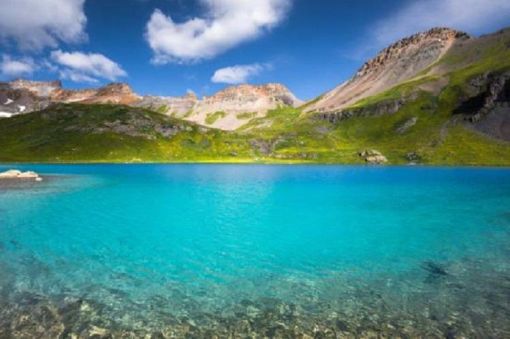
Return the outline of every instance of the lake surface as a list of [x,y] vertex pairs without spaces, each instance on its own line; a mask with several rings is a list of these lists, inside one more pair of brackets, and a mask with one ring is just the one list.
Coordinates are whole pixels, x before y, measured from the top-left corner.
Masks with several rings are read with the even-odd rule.
[[381,167],[214,165],[1,165],[0,171],[10,168],[34,170],[46,176],[44,182],[0,186],[0,336],[65,336],[122,335],[164,337],[258,336],[277,337],[298,337],[304,334],[317,337],[371,337],[379,335],[390,337],[510,337],[510,169]]

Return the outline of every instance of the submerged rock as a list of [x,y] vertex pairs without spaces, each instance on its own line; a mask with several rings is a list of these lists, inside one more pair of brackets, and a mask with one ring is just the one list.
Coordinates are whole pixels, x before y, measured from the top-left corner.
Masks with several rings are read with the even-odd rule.
[[435,275],[444,276],[448,275],[448,274],[445,268],[441,265],[432,261],[427,261],[422,264],[422,268],[430,273]]
[[20,172],[22,171],[16,170],[9,170],[4,172],[0,172],[0,180],[3,179],[22,179],[33,180],[38,181],[38,182],[43,180],[40,176],[40,175],[32,171]]
[[438,282],[440,278],[443,278],[449,275],[449,274],[443,266],[439,264],[432,261],[424,261],[421,266],[424,270],[428,272],[428,275],[426,279],[425,278],[425,283],[434,283]]

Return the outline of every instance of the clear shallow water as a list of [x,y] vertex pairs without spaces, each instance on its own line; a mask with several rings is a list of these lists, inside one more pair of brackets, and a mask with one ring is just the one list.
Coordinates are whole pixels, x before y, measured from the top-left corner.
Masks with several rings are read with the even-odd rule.
[[[510,337],[510,170],[502,169],[294,166],[203,165],[95,165],[73,166],[28,165],[14,167],[50,175],[42,184],[0,187],[0,336],[36,333],[90,336],[95,334],[148,333],[167,336],[256,335],[296,337],[300,335],[369,337],[376,334],[389,336],[470,337]],[[13,167],[0,165],[0,171]]]

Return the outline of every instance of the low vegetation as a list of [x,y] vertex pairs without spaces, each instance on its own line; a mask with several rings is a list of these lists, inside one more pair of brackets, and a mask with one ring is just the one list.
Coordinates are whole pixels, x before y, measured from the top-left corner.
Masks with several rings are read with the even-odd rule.
[[220,119],[224,118],[226,115],[226,113],[222,111],[220,111],[216,112],[207,114],[205,121],[205,123],[209,125],[213,125],[214,123]]
[[258,114],[255,112],[245,112],[243,113],[238,113],[236,116],[237,119],[242,120],[248,120],[253,118]]

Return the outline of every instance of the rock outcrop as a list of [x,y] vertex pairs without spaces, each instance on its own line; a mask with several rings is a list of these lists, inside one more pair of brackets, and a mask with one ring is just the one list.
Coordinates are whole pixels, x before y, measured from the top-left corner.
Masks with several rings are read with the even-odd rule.
[[446,28],[435,28],[425,32],[416,34],[401,40],[393,44],[379,53],[376,57],[365,63],[359,70],[354,77],[326,94],[315,103],[306,110],[322,113],[339,112],[363,99],[383,92],[407,80],[414,78],[422,71],[436,62],[459,41],[463,41],[470,38],[466,33]]
[[393,114],[399,111],[402,106],[410,99],[406,98],[395,99],[385,100],[372,105],[360,107],[355,107],[342,110],[335,111],[329,112],[324,112],[314,113],[314,117],[317,119],[327,121],[331,123],[335,124],[349,118],[356,117],[379,116],[389,114]]
[[29,180],[42,181],[43,179],[37,173],[30,171],[23,172],[18,170],[9,170],[4,172],[0,172],[0,180],[10,180],[14,179],[23,180]]
[[412,117],[399,124],[398,127],[396,129],[396,133],[399,134],[403,134],[410,130],[411,128],[415,126],[418,121],[418,118],[416,117]]
[[388,162],[387,158],[380,152],[376,150],[368,149],[370,150],[365,150],[358,153],[359,156],[364,159],[366,163],[371,164],[384,164]]
[[460,114],[464,116],[466,121],[469,121],[476,130],[495,138],[510,141],[510,72],[504,72],[502,73],[486,73],[470,80],[467,90],[468,92],[467,96],[462,102],[454,111],[455,114]]

